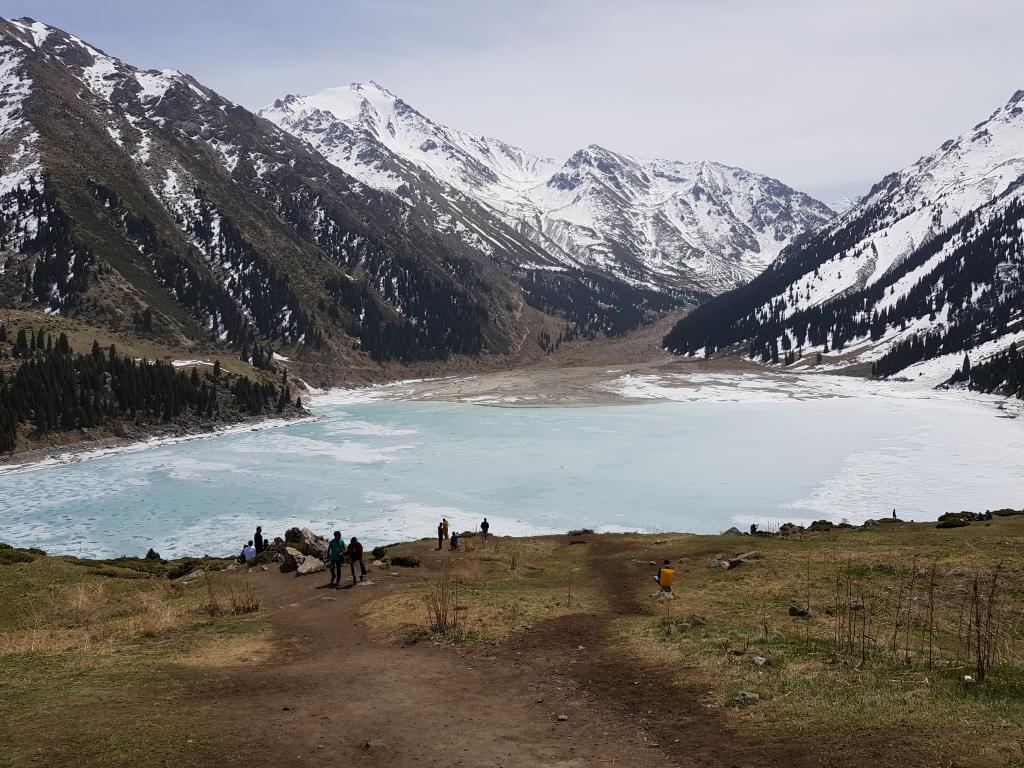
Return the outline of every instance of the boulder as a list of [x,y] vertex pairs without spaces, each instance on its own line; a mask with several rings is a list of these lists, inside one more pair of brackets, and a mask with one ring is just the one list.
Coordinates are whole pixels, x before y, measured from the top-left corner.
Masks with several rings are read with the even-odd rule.
[[741,691],[734,695],[728,702],[728,706],[737,707],[743,707],[752,705],[758,703],[760,700],[760,696],[755,693],[747,691]]
[[280,565],[280,572],[285,573],[295,571],[303,564],[306,556],[300,551],[291,547],[286,547],[282,553],[283,559]]
[[759,667],[765,667],[768,663],[768,658],[761,656],[754,656],[750,659],[753,665]]
[[726,566],[727,570],[736,568],[743,565],[748,561],[738,558],[733,558],[726,561]]
[[322,561],[327,559],[328,543],[326,539],[315,534],[308,528],[301,529],[294,527],[285,532],[285,542],[294,549],[298,549],[303,555],[311,555]]
[[743,553],[736,556],[736,559],[747,561],[761,560],[763,556],[761,552],[757,550]]
[[798,604],[794,605],[791,605],[788,610],[789,615],[793,617],[799,617],[804,618],[810,615],[809,609],[804,604]]
[[724,531],[723,531],[721,535],[743,535],[742,531],[735,527],[731,527]]
[[284,546],[279,549],[265,549],[257,555],[253,561],[251,565],[258,566],[284,562]]
[[299,576],[325,571],[326,567],[323,561],[313,556],[306,556],[301,564],[296,568],[296,575]]
[[805,527],[789,522],[788,522],[780,526],[778,533],[783,536],[793,535],[804,531]]

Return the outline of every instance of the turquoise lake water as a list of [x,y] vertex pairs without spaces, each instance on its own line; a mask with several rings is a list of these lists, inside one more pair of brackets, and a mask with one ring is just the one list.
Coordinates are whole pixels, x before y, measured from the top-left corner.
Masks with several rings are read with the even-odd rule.
[[0,541],[39,546],[51,552],[103,556],[144,553],[151,546],[165,556],[236,552],[259,523],[271,537],[294,525],[358,536],[369,545],[432,535],[442,514],[459,530],[474,529],[485,514],[495,535],[558,532],[577,527],[617,530],[718,532],[728,527],[825,518],[855,522],[890,514],[894,506],[903,519],[931,519],[948,510],[994,508],[1024,502],[1024,422],[999,417],[992,405],[948,397],[845,397],[769,402],[653,402],[635,405],[531,408],[391,400],[346,401],[327,398],[315,408],[323,420],[198,440],[0,476]]

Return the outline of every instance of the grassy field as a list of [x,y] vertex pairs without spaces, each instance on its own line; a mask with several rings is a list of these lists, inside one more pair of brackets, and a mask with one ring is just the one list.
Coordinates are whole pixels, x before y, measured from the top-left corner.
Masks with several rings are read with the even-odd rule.
[[[357,610],[380,654],[412,641],[494,655],[542,635],[559,652],[575,650],[580,630],[594,634],[584,641],[588,659],[629,679],[669,680],[737,733],[783,732],[797,744],[816,744],[823,764],[876,764],[1023,767],[1024,703],[1024,515],[951,529],[893,522],[782,537],[605,534],[516,539],[465,537],[460,552],[437,551],[431,539],[392,546],[370,577],[378,583]],[[209,716],[211,706],[233,706],[230,691],[245,663],[268,661],[288,673],[264,614],[248,612],[256,606],[244,573],[213,559],[201,564],[208,573],[187,586],[170,579],[198,565],[134,559],[93,561],[46,557],[28,550],[0,550],[0,766],[60,764],[135,766],[154,754],[185,767],[244,757],[244,749]],[[650,579],[664,558],[676,567],[674,599],[662,599]],[[418,567],[398,567],[399,556],[418,560]],[[738,567],[711,567],[745,555]],[[572,677],[576,664],[571,660],[561,673]]]
[[528,632],[539,622],[576,613],[594,613],[605,609],[605,599],[596,586],[581,576],[588,570],[587,553],[581,548],[565,548],[552,539],[492,539],[486,544],[477,537],[463,537],[460,552],[435,552],[433,540],[395,546],[388,551],[389,556],[404,555],[421,559],[425,565],[420,582],[396,594],[374,601],[363,609],[362,618],[378,638],[406,640],[426,636],[433,628],[435,636],[453,642],[498,642],[520,632]]
[[[706,702],[739,729],[785,729],[796,736],[855,748],[858,739],[884,744],[887,738],[916,745],[923,764],[1024,766],[1021,745],[1024,731],[1024,515],[943,530],[932,524],[893,523],[784,537],[661,535],[589,535],[587,545],[570,546],[571,537],[497,541],[445,561],[431,562],[430,543],[403,545],[392,551],[420,556],[430,571],[420,585],[366,605],[363,618],[380,634],[397,639],[428,634],[436,619],[430,607],[447,588],[448,602],[459,607],[457,625],[434,633],[446,641],[495,644],[532,630],[538,622],[580,612],[606,616],[625,659],[670,671],[682,686],[706,690]],[[665,557],[676,567],[675,600],[660,600],[650,578]],[[737,568],[712,568],[712,560],[756,552]],[[737,694],[756,693],[757,703],[744,706]],[[511,551],[522,553],[515,571],[508,565]]]
[[[210,609],[210,591],[203,582],[187,587],[175,584],[165,576],[170,567],[155,561],[125,559],[101,563],[37,556],[28,551],[0,548],[0,745],[0,766],[43,765],[135,766],[151,762],[153,757],[183,766],[208,765],[212,755],[236,759],[240,749],[202,719],[202,708],[194,705],[195,688],[209,686],[237,665],[266,656],[271,649],[268,632],[257,617]],[[244,576],[214,574],[213,595],[221,605],[230,605],[230,595],[245,595]],[[222,567],[225,563],[211,560],[206,566]]]

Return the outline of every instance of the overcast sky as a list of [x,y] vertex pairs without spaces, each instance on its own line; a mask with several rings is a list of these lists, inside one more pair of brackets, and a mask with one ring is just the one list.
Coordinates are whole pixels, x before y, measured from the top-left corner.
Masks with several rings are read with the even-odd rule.
[[513,0],[177,0],[173,3],[135,0],[0,0],[6,18],[28,15],[63,28],[138,67],[181,69],[240,104],[255,109],[287,93],[311,93],[337,84],[375,79],[436,121],[510,141],[536,153],[561,159],[590,142],[639,156],[715,160],[766,173],[828,201],[863,192],[885,173],[903,166],[986,117],[1024,83],[1020,36],[1024,23],[1024,1],[966,0]]

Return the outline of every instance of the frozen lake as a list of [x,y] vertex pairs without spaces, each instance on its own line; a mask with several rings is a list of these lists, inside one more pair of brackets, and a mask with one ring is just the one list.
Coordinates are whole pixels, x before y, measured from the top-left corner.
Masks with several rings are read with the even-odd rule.
[[250,431],[0,475],[0,541],[39,546],[51,552],[103,556],[144,553],[151,546],[165,556],[236,552],[259,523],[271,537],[294,525],[358,536],[369,545],[432,535],[442,514],[459,530],[473,529],[486,514],[496,535],[559,532],[570,529],[718,532],[728,527],[826,518],[853,522],[888,515],[895,506],[903,519],[933,519],[945,511],[1019,505],[1024,498],[1024,421],[1005,417],[991,398],[821,377],[799,380],[757,376],[690,377],[682,390],[670,376],[623,378],[617,387],[637,401],[628,405],[536,408],[392,399],[395,388],[330,393],[313,402],[323,419],[274,429]]

